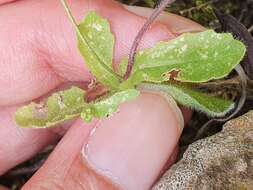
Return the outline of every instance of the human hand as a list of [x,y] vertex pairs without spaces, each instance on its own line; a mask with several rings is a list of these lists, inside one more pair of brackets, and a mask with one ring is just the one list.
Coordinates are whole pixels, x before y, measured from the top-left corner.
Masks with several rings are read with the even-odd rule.
[[[173,153],[182,130],[180,120],[181,114],[176,107],[170,104],[160,95],[148,93],[144,93],[135,101],[122,105],[119,112],[110,118],[100,121],[95,121],[88,125],[79,120],[67,125],[70,129],[42,167],[22,189],[118,189],[115,184],[119,184],[126,189],[149,189],[161,172],[168,160],[173,160]],[[59,2],[50,0],[37,1],[33,0],[23,0],[11,2],[0,0],[0,48],[0,72],[0,176],[16,165],[30,158],[47,145],[56,139],[58,135],[52,130],[21,129],[15,123],[13,116],[16,109],[27,102],[40,99],[50,92],[59,87],[63,88],[77,82],[82,83],[90,81],[91,76],[85,67],[76,47],[75,35],[72,27]],[[91,1],[78,0],[70,2],[75,17],[80,20],[88,10],[95,10],[109,21],[116,38],[114,62],[118,63],[122,56],[127,55],[135,36],[146,19],[128,11],[118,3],[108,0],[95,0]],[[141,48],[152,47],[157,41],[171,39],[182,32],[203,30],[200,26],[183,18],[173,15],[163,15],[160,19],[160,23],[154,24],[144,37]],[[151,10],[140,8],[127,8],[143,16],[147,16]],[[186,123],[191,113],[185,111],[184,116]],[[89,135],[93,128],[97,128],[90,138]]]

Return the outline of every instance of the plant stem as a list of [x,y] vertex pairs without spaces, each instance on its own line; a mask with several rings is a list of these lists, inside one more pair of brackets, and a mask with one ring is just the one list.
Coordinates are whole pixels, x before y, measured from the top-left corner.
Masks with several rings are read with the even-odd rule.
[[168,5],[174,2],[176,0],[162,0],[159,5],[154,11],[150,17],[148,19],[140,30],[135,38],[135,39],[131,48],[129,55],[127,68],[126,72],[124,76],[124,79],[127,80],[131,74],[133,66],[135,61],[135,57],[137,49],[145,33],[149,28],[155,20],[167,6]]
[[81,37],[82,35],[79,30],[78,25],[75,19],[72,14],[70,9],[66,1],[67,0],[60,0],[69,18],[75,28],[76,32],[78,32],[78,33]]
[[248,78],[244,70],[240,64],[238,65],[237,65],[235,69],[237,73],[241,80],[241,96],[237,103],[236,109],[227,117],[223,119],[221,119],[222,122],[226,122],[227,121],[236,115],[242,108],[246,100],[247,96],[247,84]]

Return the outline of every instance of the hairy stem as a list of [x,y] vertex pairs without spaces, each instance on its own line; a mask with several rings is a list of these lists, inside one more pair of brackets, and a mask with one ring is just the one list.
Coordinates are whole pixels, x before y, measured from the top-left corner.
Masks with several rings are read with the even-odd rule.
[[155,20],[167,6],[175,1],[176,0],[164,0],[159,2],[159,6],[156,8],[152,14],[148,19],[140,30],[135,38],[135,39],[131,48],[128,59],[128,63],[126,72],[124,76],[124,79],[127,80],[131,74],[132,69],[135,61],[135,57],[137,49],[145,33],[149,28]]

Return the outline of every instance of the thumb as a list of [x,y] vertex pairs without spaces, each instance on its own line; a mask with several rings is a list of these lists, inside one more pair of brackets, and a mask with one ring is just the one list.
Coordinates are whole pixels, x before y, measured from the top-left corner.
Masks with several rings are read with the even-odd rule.
[[[36,173],[23,189],[85,189],[89,190],[116,189],[139,190],[149,189],[158,177],[160,173],[170,157],[177,143],[183,127],[183,120],[181,112],[173,100],[155,94],[147,93],[142,93],[135,101],[123,104],[120,108],[120,111],[109,118],[99,121],[88,126],[79,121],[69,130],[43,167]],[[93,127],[95,127],[90,136],[87,136]]]

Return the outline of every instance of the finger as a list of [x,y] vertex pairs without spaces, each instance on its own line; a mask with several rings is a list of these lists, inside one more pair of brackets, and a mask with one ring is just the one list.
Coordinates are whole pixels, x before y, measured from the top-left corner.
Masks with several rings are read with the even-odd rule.
[[[10,169],[18,164],[23,162],[29,159],[36,153],[42,150],[45,146],[54,141],[58,136],[58,134],[62,133],[63,128],[56,128],[59,132],[57,135],[50,130],[42,129],[24,129],[17,126],[14,120],[14,114],[17,108],[18,107],[14,106],[13,107],[1,109],[0,112],[1,123],[0,124],[0,145],[1,143],[0,150],[0,176]],[[191,115],[191,111],[185,108],[181,108],[184,118],[185,123],[189,122]],[[67,127],[70,125],[68,124],[65,126]]]
[[36,130],[19,128],[15,123],[13,117],[16,107],[12,107],[10,108],[5,108],[0,110],[0,145],[1,143],[0,150],[0,176],[8,170],[18,164],[32,157],[34,153],[40,151],[43,147],[54,140],[57,135],[49,131],[44,129]]
[[172,154],[182,130],[181,113],[175,104],[158,95],[149,93],[143,93],[137,100],[124,104],[120,107],[120,111],[109,118],[101,121],[96,124],[96,128],[88,138],[88,129],[83,126],[82,122],[77,122],[66,135],[44,165],[32,178],[25,186],[24,190],[34,187],[38,189],[85,189],[89,190],[112,189],[118,189],[119,186],[129,190],[141,190],[149,189],[160,174],[161,171]]
[[[75,81],[82,80],[89,80],[90,76],[77,49],[76,44],[75,33],[59,1],[46,0],[38,3],[37,1],[28,0],[26,1],[19,1],[14,4],[10,4],[0,7],[0,18],[4,18],[0,23],[6,23],[5,30],[1,31],[0,36],[1,44],[5,50],[1,60],[0,67],[4,72],[0,77],[0,89],[5,89],[5,93],[1,93],[0,98],[0,105],[14,104],[30,100],[39,97],[58,85],[65,80]],[[121,55],[126,54],[136,33],[145,20],[128,12],[117,3],[113,1],[105,1],[100,0],[92,1],[78,1],[70,1],[72,10],[76,18],[79,20],[90,10],[95,10],[110,21],[112,29],[116,36],[115,55],[116,60]],[[149,44],[158,40],[172,37],[169,31],[162,25],[151,30],[154,35],[149,35],[145,43]],[[129,31],[124,28],[131,28],[131,33],[129,36]],[[19,32],[14,32],[15,28],[19,28]],[[117,18],[113,15],[121,15]],[[5,94],[13,94],[9,97]],[[42,15],[45,11],[47,14]]]
[[[30,130],[16,129],[18,128],[15,124],[13,120],[14,116],[15,108],[12,108],[12,111],[7,111],[6,108],[0,108],[0,125],[2,126],[0,134],[1,144],[6,144],[1,147],[3,153],[0,158],[0,173],[2,173],[9,169],[15,165],[29,158],[38,151],[46,145],[52,138],[56,138],[49,132],[43,132],[36,130]],[[26,93],[30,96],[36,92],[41,94],[42,89],[37,89],[36,85],[42,88],[42,86],[46,87],[47,85],[41,85],[43,82],[40,81],[47,81],[47,79],[41,79],[38,84],[34,80],[30,80],[26,82],[29,83],[22,86],[27,89]],[[81,74],[78,73],[85,71],[83,69],[82,63],[80,63],[80,72],[77,68],[78,68],[72,60],[72,68],[69,63],[69,70],[65,68],[66,72],[71,72],[76,73],[77,76]],[[6,89],[0,88],[4,90],[4,93],[0,93],[0,106],[4,99],[5,101],[4,103],[9,101],[7,95],[9,91],[13,92],[19,90],[11,90],[8,88],[4,88]],[[10,80],[14,83],[10,88],[19,88],[18,83],[19,80],[15,82],[16,75],[12,75],[14,76],[9,76]],[[7,84],[7,81],[0,80],[0,87],[4,87],[3,83]],[[57,85],[50,78],[50,85]],[[131,18],[132,14],[127,12],[130,21],[132,20]],[[0,79],[4,72],[6,72],[6,67],[0,75]],[[15,150],[15,155],[13,154],[9,147]],[[155,38],[159,39],[159,33],[157,33]],[[27,152],[22,150],[25,145]],[[22,96],[22,92],[15,94]],[[71,32],[70,32],[65,35],[71,36]],[[40,75],[39,70],[35,75]],[[14,65],[12,66],[15,68],[15,63],[9,63]],[[11,140],[10,136],[16,137]],[[143,21],[144,20],[139,18],[138,21]],[[125,24],[129,20],[124,20]],[[17,143],[13,139],[18,139]],[[73,40],[73,49],[75,46]],[[0,69],[2,66],[0,60]],[[5,143],[5,140],[8,140],[8,143]],[[115,26],[116,29],[121,27]],[[41,70],[45,71],[46,67]],[[35,87],[31,87],[31,85],[35,85]],[[142,24],[139,22],[139,27]],[[160,38],[164,37],[161,34]],[[35,65],[41,62],[36,62]],[[187,24],[185,27],[189,27]],[[62,27],[66,29],[66,26]],[[36,72],[36,69],[32,71]],[[74,72],[74,70],[78,70],[78,71]],[[16,12],[14,15],[19,13]],[[25,2],[30,2],[29,0]],[[46,0],[42,2],[47,2]],[[153,41],[145,39],[148,41]],[[4,74],[7,76],[9,74]],[[136,15],[133,16],[136,18]],[[148,35],[151,37],[151,34]],[[0,14],[2,13],[0,10]],[[120,15],[120,11],[118,14]],[[113,20],[113,18],[110,19]],[[50,56],[53,57],[53,55]],[[48,71],[51,72],[51,70]],[[33,142],[36,141],[36,143]]]
[[[5,29],[0,31],[0,48],[5,50],[0,52],[1,59],[0,64],[1,75],[0,76],[0,89],[4,89],[4,92],[0,94],[0,106],[11,105],[31,100],[37,98],[46,93],[65,81],[86,81],[90,79],[90,75],[84,65],[83,60],[79,54],[76,44],[75,33],[59,1],[44,0],[39,2],[31,0],[26,0],[4,5],[0,7],[0,26]],[[128,54],[131,45],[138,31],[144,23],[145,19],[129,12],[120,5],[114,1],[110,1],[96,0],[92,1],[84,0],[71,1],[71,8],[76,18],[80,21],[89,10],[95,10],[102,16],[109,20],[112,30],[116,37],[114,62],[118,63],[121,57]],[[170,29],[164,25],[157,23],[152,26],[145,36],[141,45],[141,48],[149,47],[155,44],[157,41],[170,39],[174,37]],[[181,16],[175,19],[180,23]],[[191,26],[191,21],[186,27]]]
[[[41,150],[50,143],[56,139],[62,136],[67,129],[74,121],[65,122],[59,125],[59,127],[50,129],[34,129],[22,128],[17,125],[15,121],[15,113],[17,109],[24,105],[16,105],[18,106],[4,107],[0,108],[0,146],[0,176],[13,167],[22,162],[31,158],[33,155]],[[71,87],[67,83],[54,90],[57,91],[67,89]],[[87,84],[74,83],[79,86],[86,86]]]

